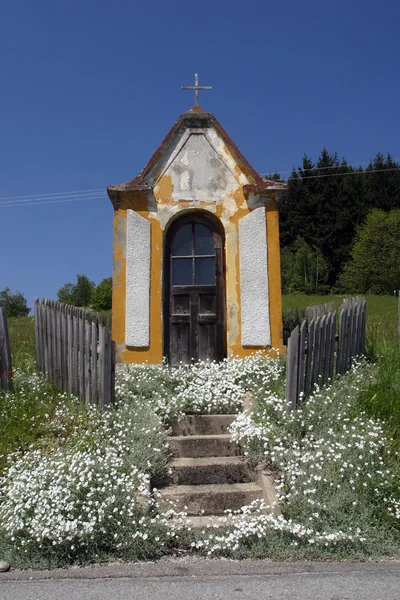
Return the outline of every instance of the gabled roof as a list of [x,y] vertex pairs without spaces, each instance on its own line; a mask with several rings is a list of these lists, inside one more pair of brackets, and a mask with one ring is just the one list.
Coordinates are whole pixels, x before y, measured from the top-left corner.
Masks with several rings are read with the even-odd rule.
[[218,121],[213,114],[204,112],[200,107],[194,107],[189,111],[182,114],[175,123],[163,140],[146,165],[136,177],[125,183],[108,186],[107,191],[111,200],[115,204],[118,200],[119,192],[149,191],[153,188],[145,182],[147,176],[160,159],[164,151],[175,135],[178,135],[182,129],[196,127],[201,128],[213,126],[219,134],[239,166],[247,176],[251,183],[244,186],[243,189],[245,194],[252,193],[259,194],[268,191],[274,190],[279,191],[287,189],[287,184],[263,178],[258,174],[248,162]]

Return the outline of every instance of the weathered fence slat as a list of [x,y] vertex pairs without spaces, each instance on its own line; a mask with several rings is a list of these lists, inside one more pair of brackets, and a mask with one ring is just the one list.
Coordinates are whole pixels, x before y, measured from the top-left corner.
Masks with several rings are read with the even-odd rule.
[[320,334],[320,321],[319,317],[316,317],[315,322],[314,334],[313,339],[312,361],[311,388],[312,393],[314,386],[318,379],[319,356]]
[[312,364],[314,343],[315,327],[315,320],[311,319],[308,326],[307,351],[306,363],[305,378],[305,384],[304,393],[306,398],[310,395],[312,387]]
[[76,314],[76,310],[72,318],[73,324],[73,347],[72,351],[73,359],[72,357],[73,363],[73,393],[77,395],[79,394],[79,390],[78,375],[79,375],[78,366],[78,320]]
[[287,352],[287,357],[286,398],[286,402],[288,410],[293,410],[296,408],[298,396],[298,354],[299,332],[299,327],[296,325],[288,341]]
[[105,325],[103,326],[104,332],[104,363],[103,376],[104,380],[103,401],[103,406],[109,405],[111,402],[111,370],[110,349],[111,339],[110,334],[108,330]]
[[73,344],[73,327],[72,316],[69,314],[67,314],[67,359],[68,383],[67,390],[69,393],[73,393],[73,352],[72,348]]
[[328,378],[332,381],[334,374],[335,348],[336,336],[336,310],[332,315],[329,330],[329,355],[328,374]]
[[85,319],[84,323],[85,331],[85,337],[84,350],[85,354],[84,358],[85,384],[85,395],[84,400],[86,405],[89,405],[91,401],[91,387],[92,383],[91,378],[91,327],[89,321]]
[[97,376],[98,358],[98,339],[97,328],[96,323],[92,322],[91,327],[92,339],[91,343],[92,355],[92,361],[91,365],[92,373],[92,403],[95,404],[98,402],[98,380]]
[[12,381],[12,370],[11,353],[9,336],[5,305],[0,302],[0,389],[4,391],[9,391],[13,388]]
[[85,354],[84,350],[85,336],[85,329],[83,316],[83,312],[81,311],[79,322],[79,397],[85,402],[85,387],[84,374],[85,370],[84,365]]
[[300,327],[299,348],[299,353],[298,362],[299,366],[298,371],[298,387],[297,385],[298,393],[298,403],[300,400],[300,396],[304,394],[304,364],[306,352],[306,335],[307,321],[303,320]]
[[331,324],[332,314],[330,311],[326,316],[326,320],[325,324],[324,333],[325,338],[324,341],[324,358],[323,373],[322,378],[323,384],[327,383],[329,376],[330,353],[331,349],[331,335],[332,333],[331,328]]
[[104,402],[105,380],[104,376],[105,370],[105,333],[103,325],[99,325],[99,398],[98,402],[100,408],[104,408]]
[[53,360],[52,361],[52,372],[51,377],[53,381],[57,382],[58,375],[57,368],[58,359],[57,354],[56,330],[56,314],[54,310],[50,306],[50,312],[51,334],[51,348]]
[[340,311],[339,322],[339,335],[337,353],[336,372],[339,374],[344,373],[343,368],[345,353],[345,332],[346,326],[345,328],[346,318],[346,310],[342,308]]
[[319,373],[318,378],[318,385],[324,385],[326,381],[325,378],[325,371],[326,349],[327,325],[327,315],[323,315],[320,322],[320,352],[318,372]]

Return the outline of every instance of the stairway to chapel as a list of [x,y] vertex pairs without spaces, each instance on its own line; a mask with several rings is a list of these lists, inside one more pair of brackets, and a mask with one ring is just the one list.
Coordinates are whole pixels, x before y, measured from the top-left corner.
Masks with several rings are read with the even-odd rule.
[[249,467],[236,442],[232,441],[227,429],[237,415],[185,415],[172,424],[172,434],[168,439],[174,457],[169,465],[170,473],[164,482],[165,486],[159,489],[162,504],[172,501],[177,509],[186,510],[189,516],[208,515],[221,515],[228,509],[235,511],[257,499],[271,500],[270,490],[265,490],[265,485],[258,479],[261,486],[257,484],[257,474]]

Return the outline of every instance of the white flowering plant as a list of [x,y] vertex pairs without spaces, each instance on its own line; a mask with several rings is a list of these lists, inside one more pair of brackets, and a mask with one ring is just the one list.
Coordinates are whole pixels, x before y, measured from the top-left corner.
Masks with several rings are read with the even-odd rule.
[[254,408],[239,415],[232,426],[232,436],[243,445],[254,463],[266,464],[273,469],[282,508],[282,516],[275,518],[256,507],[251,510],[252,517],[241,520],[227,536],[206,536],[199,544],[209,552],[240,552],[252,540],[265,549],[272,531],[284,533],[292,546],[320,546],[323,550],[335,548],[362,546],[361,554],[399,552],[400,515],[399,508],[400,493],[399,484],[400,480],[399,457],[379,421],[369,418],[359,406],[358,399],[374,380],[377,369],[362,361],[348,374],[323,389],[316,388],[315,393],[298,410],[288,414],[283,397],[269,395],[260,389],[259,394],[254,396]]
[[[269,556],[276,558],[395,556],[400,555],[399,530],[399,457],[381,422],[368,416],[360,407],[359,401],[376,377],[377,367],[361,362],[348,374],[319,389],[295,412],[287,413],[285,401],[285,364],[283,360],[254,355],[249,358],[171,369],[166,366],[132,365],[118,370],[116,380],[117,404],[101,413],[95,407],[83,407],[75,398],[58,392],[40,375],[27,368],[15,371],[15,392],[0,396],[0,411],[9,422],[26,414],[26,428],[35,432],[18,451],[5,456],[0,482],[0,554],[20,565],[50,566],[113,558],[140,559],[158,556],[177,546],[192,551],[233,556]],[[153,497],[151,480],[164,472],[168,462],[167,426],[170,420],[183,413],[237,413],[231,432],[253,464],[268,466],[274,475],[282,510],[280,517],[268,514],[260,502],[244,508],[233,517],[215,518],[214,525],[225,525],[217,530],[212,527],[196,533],[190,530],[190,519],[159,506]]]
[[[0,396],[0,405],[5,407],[24,405],[37,394],[37,411],[30,421],[35,428],[33,419],[42,416],[45,423],[41,425],[41,436],[28,449],[24,448],[5,457],[6,465],[0,477],[0,553],[19,565],[51,566],[105,559],[109,556],[137,559],[157,556],[167,550],[176,536],[165,526],[172,515],[161,513],[154,515],[150,484],[151,477],[163,472],[168,459],[166,437],[167,433],[160,419],[146,402],[122,402],[101,412],[94,407],[84,407],[74,398],[55,392],[43,376],[27,371],[24,375],[20,370],[16,372],[14,392]],[[48,412],[43,415],[42,404]]]
[[192,365],[173,368],[144,365],[124,365],[119,368],[116,385],[116,395],[117,399],[147,401],[160,416],[167,420],[182,414],[234,414],[242,410],[245,391],[261,385],[269,390],[278,389],[283,390],[284,361],[265,358],[262,354],[255,354],[247,358],[208,363],[200,362]]

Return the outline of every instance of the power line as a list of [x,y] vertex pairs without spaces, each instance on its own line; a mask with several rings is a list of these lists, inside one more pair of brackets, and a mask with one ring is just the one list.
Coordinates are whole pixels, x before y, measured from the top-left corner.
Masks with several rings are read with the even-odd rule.
[[[342,164],[323,167],[319,167],[303,168],[299,167],[288,170],[282,170],[276,169],[268,172],[270,174],[276,173],[280,174],[285,173],[290,173],[294,171],[302,171],[304,172],[309,171],[313,171],[333,169],[347,167],[356,169],[370,164],[370,162],[363,162],[365,163],[360,163],[349,165],[351,164]],[[267,177],[267,175],[264,176]]]
[[87,200],[96,200],[103,199],[106,197],[102,196],[85,197],[77,198],[61,199],[43,201],[35,202],[23,202],[4,204],[5,205],[0,204],[0,208],[11,208],[21,206],[34,206],[48,204],[60,203],[73,202],[77,202]]
[[78,195],[76,196],[59,196],[54,199],[51,195],[47,198],[40,198],[28,200],[7,200],[4,202],[0,202],[0,206],[20,206],[24,204],[44,204],[47,202],[64,199],[65,202],[76,200],[84,200],[87,198],[95,197],[98,198],[105,198],[106,196],[105,191],[101,194]]
[[[0,202],[0,208],[9,208],[17,206],[30,206],[59,203],[74,202],[89,200],[98,200],[106,197],[104,189],[93,190],[93,192],[102,192],[90,196],[86,196],[90,191],[81,192],[78,196],[78,192],[62,193],[43,195],[20,197],[5,199],[5,202]],[[369,175],[375,173],[379,173],[400,171],[400,167],[385,169],[374,169],[367,171],[355,171],[343,173],[338,173],[318,175],[312,175],[300,177],[289,177],[287,181],[293,180],[302,181],[308,179],[316,179],[330,177],[338,177],[354,175]],[[55,196],[59,196],[55,199],[51,199]],[[23,197],[27,199],[22,201]]]
[[59,196],[66,195],[62,197],[73,195],[78,195],[99,192],[106,192],[105,188],[100,188],[98,189],[84,190],[67,192],[63,192],[49,193],[33,195],[22,196],[10,197],[0,197],[0,202],[7,200],[13,200],[32,199],[36,198],[40,199],[44,199],[47,197]]
[[[55,197],[65,198],[69,197],[82,196],[95,193],[106,193],[106,188],[97,188],[95,189],[70,191],[64,192],[46,193],[31,195],[7,197],[0,197],[0,201],[1,205],[10,202],[10,203],[18,200],[43,200],[52,199]],[[370,162],[360,163],[356,164],[335,165],[324,167],[316,167],[305,169],[298,168],[297,171],[304,171],[302,172],[324,170],[340,168],[341,167],[358,168],[370,164]],[[284,170],[279,170],[275,169],[274,172],[280,173],[290,173],[296,169]],[[272,174],[272,171],[268,172]]]
[[[304,169],[300,167],[289,169],[291,170],[281,170],[277,169],[269,171],[269,174],[273,173],[277,173],[279,174],[284,173],[288,173],[293,171],[304,171],[302,172],[311,171],[326,170],[330,169],[343,168],[347,167],[357,169],[361,167],[367,166],[372,162],[370,161],[366,162],[362,162],[350,164],[346,163],[342,164],[323,167],[313,167]],[[393,162],[400,162],[400,161],[396,160],[392,158]],[[264,176],[267,177],[267,175]],[[387,170],[389,169],[384,169]]]
[[377,169],[366,171],[355,171],[343,173],[339,173],[320,175],[300,177],[291,177],[287,180],[298,180],[302,181],[305,179],[312,179],[330,177],[337,177],[353,175],[368,175],[374,173],[400,171],[399,167],[394,168],[384,169]]

